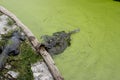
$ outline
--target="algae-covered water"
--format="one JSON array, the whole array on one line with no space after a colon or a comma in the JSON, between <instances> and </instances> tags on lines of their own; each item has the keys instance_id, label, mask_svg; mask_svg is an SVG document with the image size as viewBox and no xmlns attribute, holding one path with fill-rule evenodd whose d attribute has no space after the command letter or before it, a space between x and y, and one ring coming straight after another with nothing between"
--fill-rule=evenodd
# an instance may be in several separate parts
<instances>
[{"instance_id":1,"label":"algae-covered water","mask_svg":"<svg viewBox=\"0 0 120 80\"><path fill-rule=\"evenodd\" d=\"M23 23L29 27L39 40L40 40L40 36L46 34L51 34L57 31L65 30L68 31L78 28L80 28L80 32L73 35L72 36L72 42L71 40L72 45L66 50L61 54L54 57L54 59L57 65L65 79L66 80L120 80L120 2L116 2L111 0L0 0L0 4L2 5L11 11L18 16L18 17Z\"/></svg>"}]
</instances>

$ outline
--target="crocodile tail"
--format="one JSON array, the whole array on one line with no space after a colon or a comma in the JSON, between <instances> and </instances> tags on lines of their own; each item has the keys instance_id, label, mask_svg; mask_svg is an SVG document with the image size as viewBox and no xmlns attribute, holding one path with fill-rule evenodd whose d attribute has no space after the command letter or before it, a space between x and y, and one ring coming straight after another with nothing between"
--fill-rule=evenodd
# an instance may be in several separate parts
<instances>
[{"instance_id":1,"label":"crocodile tail","mask_svg":"<svg viewBox=\"0 0 120 80\"><path fill-rule=\"evenodd\" d=\"M76 33L80 31L80 29L75 29L77 30L70 31L68 34L70 35Z\"/></svg>"}]
</instances>

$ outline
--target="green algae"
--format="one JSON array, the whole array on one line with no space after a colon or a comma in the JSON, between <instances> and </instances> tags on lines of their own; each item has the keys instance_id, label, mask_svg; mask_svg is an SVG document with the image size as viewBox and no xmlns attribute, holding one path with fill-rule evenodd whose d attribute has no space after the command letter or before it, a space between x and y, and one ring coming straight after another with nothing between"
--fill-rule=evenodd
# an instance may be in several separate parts
<instances>
[{"instance_id":1,"label":"green algae","mask_svg":"<svg viewBox=\"0 0 120 80\"><path fill-rule=\"evenodd\" d=\"M41 35L50 34L51 34L57 31L61 31L64 30L69 31L77 28L81 28L81 32L72 36L72 43L71 47L67 48L67 50L62 54L58 55L54 58L57 65L65 79L66 80L120 80L120 75L119 77L120 71L120 63L119 65L120 57L120 48L120 36L119 38L120 33L119 28L120 30L120 3L110 0L32 0L19 0L21 1L13 0L0 0L0 4L4 6L18 16L18 17L23 23L29 27L39 40Z\"/></svg>"}]
</instances>

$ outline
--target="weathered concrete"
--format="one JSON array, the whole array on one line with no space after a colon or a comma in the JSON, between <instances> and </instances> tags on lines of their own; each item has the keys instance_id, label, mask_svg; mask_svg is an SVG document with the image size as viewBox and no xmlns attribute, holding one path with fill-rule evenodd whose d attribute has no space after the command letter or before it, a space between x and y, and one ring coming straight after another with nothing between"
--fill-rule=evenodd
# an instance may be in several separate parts
<instances>
[{"instance_id":1,"label":"weathered concrete","mask_svg":"<svg viewBox=\"0 0 120 80\"><path fill-rule=\"evenodd\" d=\"M11 77L17 79L18 75L19 77L19 72L12 71L8 71L7 74L11 75Z\"/></svg>"},{"instance_id":2,"label":"weathered concrete","mask_svg":"<svg viewBox=\"0 0 120 80\"><path fill-rule=\"evenodd\" d=\"M35 80L54 80L48 69L48 68L44 62L38 62L36 63L31 65L31 69L33 73L34 79Z\"/></svg>"}]
</instances>

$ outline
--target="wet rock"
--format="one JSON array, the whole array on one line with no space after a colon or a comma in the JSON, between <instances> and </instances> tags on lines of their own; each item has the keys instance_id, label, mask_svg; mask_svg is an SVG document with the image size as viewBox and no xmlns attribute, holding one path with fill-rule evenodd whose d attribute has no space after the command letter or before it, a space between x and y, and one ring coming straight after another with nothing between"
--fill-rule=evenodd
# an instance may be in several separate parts
<instances>
[{"instance_id":1,"label":"wet rock","mask_svg":"<svg viewBox=\"0 0 120 80\"><path fill-rule=\"evenodd\" d=\"M36 63L31 65L31 69L33 73L34 79L35 80L54 80L47 67L45 63L43 62L38 62Z\"/></svg>"}]
</instances>

